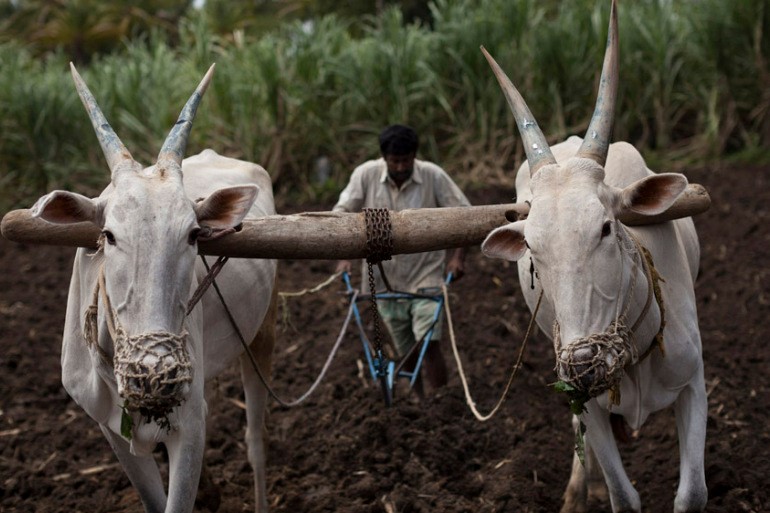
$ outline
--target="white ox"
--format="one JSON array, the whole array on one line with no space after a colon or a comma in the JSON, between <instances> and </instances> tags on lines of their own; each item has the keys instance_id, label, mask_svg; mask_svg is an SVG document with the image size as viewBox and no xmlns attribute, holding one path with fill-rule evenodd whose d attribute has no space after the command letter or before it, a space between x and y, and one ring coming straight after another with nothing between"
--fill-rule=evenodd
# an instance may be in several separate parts
<instances>
[{"instance_id":1,"label":"white ox","mask_svg":"<svg viewBox=\"0 0 770 513\"><path fill-rule=\"evenodd\" d=\"M197 241L230 232L244 219L275 214L270 177L260 166L220 156L210 150L182 161L195 112L213 74L213 65L184 108L162 148L156 165L145 168L135 161L109 125L90 92L73 66L72 73L79 94L88 112L111 171L111 183L95 200L67 191L55 191L39 199L32 213L52 223L92 222L102 229L103 247L94 254L79 248L75 259L68 300L62 352L62 380L67 392L99 425L149 512L192 512L196 498L204 453L207 408L203 386L240 357L247 408L247 443L249 460L255 472L256 511L266 511L263 435L266 390L250 364L217 296L211 291L186 315L188 297L207 273L203 264L197 260ZM275 260L231 260L216 279L234 317L262 368L268 371L273 347ZM159 442L166 446L169 458L168 498L152 450ZM86 318L94 319L93 304L97 309L96 326Z\"/></svg>"},{"instance_id":2,"label":"white ox","mask_svg":"<svg viewBox=\"0 0 770 513\"><path fill-rule=\"evenodd\" d=\"M576 455L562 511L585 511L587 496L609 493L613 511L641 511L640 496L625 473L612 431L618 415L637 430L653 412L674 404L680 449L680 480L674 503L675 512L703 511L707 501L704 466L707 401L694 287L699 258L699 243L691 218L634 228L622 226L617 218L625 209L651 216L666 210L685 188L687 181L681 174L655 174L647 168L639 152L626 142L609 145L616 92L618 48L616 11L613 0L608 41L596 109L585 139L573 137L551 149L520 94L489 55L488 59L500 83L519 127L529 161L519 169L516 181L517 200L532 202L528 217L490 232L482 247L486 255L518 262L519 279L529 308L534 311L542 290L544 298L536 320L545 334L553 333L558 378L593 397L573 425L585 424L585 470ZM651 253L654 268L663 280L648 279L641 251L634 239ZM664 319L662 351L655 341L662 323L661 306L650 289L655 281L660 285ZM610 369L618 362L620 383L609 383Z\"/></svg>"}]
</instances>

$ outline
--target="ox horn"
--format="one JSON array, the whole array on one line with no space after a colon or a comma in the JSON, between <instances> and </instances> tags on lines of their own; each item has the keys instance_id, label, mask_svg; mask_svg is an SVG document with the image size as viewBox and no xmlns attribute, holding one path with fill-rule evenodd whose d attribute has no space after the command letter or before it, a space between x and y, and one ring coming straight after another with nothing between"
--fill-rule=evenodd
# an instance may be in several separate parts
<instances>
[{"instance_id":1,"label":"ox horn","mask_svg":"<svg viewBox=\"0 0 770 513\"><path fill-rule=\"evenodd\" d=\"M590 158L602 166L605 166L613 126L619 76L618 67L619 69L618 59L619 47L616 5L616 1L612 0L607 42L596 105L593 116L582 144L577 153L577 157Z\"/></svg>"},{"instance_id":2,"label":"ox horn","mask_svg":"<svg viewBox=\"0 0 770 513\"><path fill-rule=\"evenodd\" d=\"M87 111L99 142L108 163L108 165L113 174L120 163L126 161L134 161L130 153L121 141L107 121L91 92L76 69L73 63L70 63L71 73L78 93L83 104Z\"/></svg>"},{"instance_id":3,"label":"ox horn","mask_svg":"<svg viewBox=\"0 0 770 513\"><path fill-rule=\"evenodd\" d=\"M163 164L174 163L181 167L192 125L198 106L210 82L213 75L215 64L211 66L183 108L179 116L177 121L167 137L160 151L158 158L158 164L160 168Z\"/></svg>"},{"instance_id":4,"label":"ox horn","mask_svg":"<svg viewBox=\"0 0 770 513\"><path fill-rule=\"evenodd\" d=\"M543 166L557 163L544 136L532 114L521 95L513 85L510 80L491 55L481 45L481 50L489 63L501 87L519 128L530 169L531 177Z\"/></svg>"}]
</instances>

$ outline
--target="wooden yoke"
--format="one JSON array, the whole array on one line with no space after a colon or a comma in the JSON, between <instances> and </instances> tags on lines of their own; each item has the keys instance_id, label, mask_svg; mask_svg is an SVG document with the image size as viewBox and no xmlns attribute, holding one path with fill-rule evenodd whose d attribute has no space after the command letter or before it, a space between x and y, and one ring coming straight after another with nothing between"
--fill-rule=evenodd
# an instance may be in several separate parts
<instances>
[{"instance_id":1,"label":"wooden yoke","mask_svg":"<svg viewBox=\"0 0 770 513\"><path fill-rule=\"evenodd\" d=\"M244 221L242 231L212 241L199 243L199 254L248 258L292 259L354 259L366 257L366 235L364 213L322 212L308 212L291 215L274 215L254 220ZM492 230L521 215L527 215L529 208L528 204L503 204L465 207L414 209L390 212L394 243L393 254L415 253L480 244ZM29 209L9 211L3 218L0 227L3 237L21 243L95 248L100 229L91 223L57 225L32 217ZM621 221L628 225L653 224L706 212L710 205L710 198L704 188L697 184L690 184L674 205L664 213L653 217L646 217L631 213L621 216Z\"/></svg>"}]
</instances>

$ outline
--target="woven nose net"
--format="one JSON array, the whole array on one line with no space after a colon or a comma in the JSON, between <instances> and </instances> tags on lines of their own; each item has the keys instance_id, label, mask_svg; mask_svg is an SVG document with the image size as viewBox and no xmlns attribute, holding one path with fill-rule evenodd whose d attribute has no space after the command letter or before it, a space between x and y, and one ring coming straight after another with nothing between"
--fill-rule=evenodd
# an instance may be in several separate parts
<instances>
[{"instance_id":1,"label":"woven nose net","mask_svg":"<svg viewBox=\"0 0 770 513\"><path fill-rule=\"evenodd\" d=\"M114 367L119 390L125 402L124 407L130 411L138 411L146 417L156 420L165 418L172 409L183 401L192 379L192 367L186 347L187 332L183 332L179 335L166 332L155 332L128 337L121 326L114 339L115 348Z\"/></svg>"},{"instance_id":2,"label":"woven nose net","mask_svg":"<svg viewBox=\"0 0 770 513\"><path fill-rule=\"evenodd\" d=\"M192 366L186 344L188 333L184 330L179 334L162 331L139 334L129 337L121 324L108 296L105 285L104 270L103 265L100 270L93 298L93 304L87 309L84 335L88 344L97 347L101 357L113 366L119 392L124 401L124 408L130 411L137 411L148 420L154 420L162 426L168 427L168 415L174 407L182 403L192 380ZM96 313L100 296L105 307L107 326L114 344L114 355L111 363L98 345L97 320Z\"/></svg>"},{"instance_id":3,"label":"woven nose net","mask_svg":"<svg viewBox=\"0 0 770 513\"><path fill-rule=\"evenodd\" d=\"M586 393L591 397L595 397L608 390L611 404L620 404L620 384L626 365L636 363L639 359L638 349L634 340L634 333L648 312L653 293L652 273L650 271L651 263L643 256L641 244L629 233L629 238L633 244L628 248L624 248L619 223L617 233L621 257L621 277L624 252L632 252L633 265L629 289L625 299L625 306L622 313L616 313L616 318L604 332L593 334L571 342L567 347L562 348L559 323L555 320L553 330L553 339L556 358L556 370L561 378L575 388ZM638 261L642 263L648 283L647 301L637 321L630 328L627 323L627 316L637 279Z\"/></svg>"},{"instance_id":4,"label":"woven nose net","mask_svg":"<svg viewBox=\"0 0 770 513\"><path fill-rule=\"evenodd\" d=\"M627 364L636 362L638 358L636 346L632 341L633 333L626 323L625 317L621 317L617 322L613 321L606 331L581 338L560 351L561 343L558 321L554 325L554 343L556 351L556 367L562 379L577 389L587 393L591 397L595 397L610 389L612 404L619 404L619 384Z\"/></svg>"}]
</instances>

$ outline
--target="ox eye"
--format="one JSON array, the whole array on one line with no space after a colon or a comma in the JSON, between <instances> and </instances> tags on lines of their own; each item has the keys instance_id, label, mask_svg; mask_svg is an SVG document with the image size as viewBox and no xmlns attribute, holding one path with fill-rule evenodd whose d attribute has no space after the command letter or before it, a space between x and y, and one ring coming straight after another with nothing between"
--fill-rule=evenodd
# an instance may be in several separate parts
<instances>
[{"instance_id":1,"label":"ox eye","mask_svg":"<svg viewBox=\"0 0 770 513\"><path fill-rule=\"evenodd\" d=\"M609 221L605 221L602 228L601 237L603 238L609 236L611 233L611 222Z\"/></svg>"},{"instance_id":2,"label":"ox eye","mask_svg":"<svg viewBox=\"0 0 770 513\"><path fill-rule=\"evenodd\" d=\"M201 228L195 228L190 231L190 232L188 236L188 242L190 245L194 245L196 243L199 236L201 232Z\"/></svg>"},{"instance_id":3,"label":"ox eye","mask_svg":"<svg viewBox=\"0 0 770 513\"><path fill-rule=\"evenodd\" d=\"M116 243L115 237L114 237L113 233L108 230L103 230L102 233L108 244L114 246Z\"/></svg>"}]
</instances>

